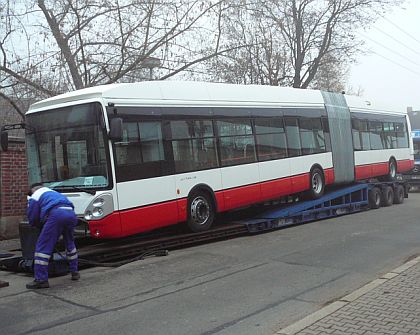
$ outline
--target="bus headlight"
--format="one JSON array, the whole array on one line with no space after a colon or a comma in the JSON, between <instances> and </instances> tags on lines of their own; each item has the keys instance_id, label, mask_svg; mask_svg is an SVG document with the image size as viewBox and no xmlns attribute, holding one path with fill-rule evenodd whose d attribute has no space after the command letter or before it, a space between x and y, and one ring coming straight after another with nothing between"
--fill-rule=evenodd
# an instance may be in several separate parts
<instances>
[{"instance_id":1,"label":"bus headlight","mask_svg":"<svg viewBox=\"0 0 420 335\"><path fill-rule=\"evenodd\" d=\"M92 218L92 212L90 211L86 211L84 217L86 220L91 220Z\"/></svg>"},{"instance_id":2,"label":"bus headlight","mask_svg":"<svg viewBox=\"0 0 420 335\"><path fill-rule=\"evenodd\" d=\"M107 193L104 193L93 199L87 207L84 216L87 221L93 220L99 220L112 213L114 210L113 198L111 194Z\"/></svg>"},{"instance_id":3,"label":"bus headlight","mask_svg":"<svg viewBox=\"0 0 420 335\"><path fill-rule=\"evenodd\" d=\"M95 207L100 207L104 205L105 200L101 197L96 199L95 199L92 204L94 208Z\"/></svg>"},{"instance_id":4,"label":"bus headlight","mask_svg":"<svg viewBox=\"0 0 420 335\"><path fill-rule=\"evenodd\" d=\"M97 218L101 217L102 215L103 217L103 209L100 207L95 207L92 212L92 215Z\"/></svg>"}]
</instances>

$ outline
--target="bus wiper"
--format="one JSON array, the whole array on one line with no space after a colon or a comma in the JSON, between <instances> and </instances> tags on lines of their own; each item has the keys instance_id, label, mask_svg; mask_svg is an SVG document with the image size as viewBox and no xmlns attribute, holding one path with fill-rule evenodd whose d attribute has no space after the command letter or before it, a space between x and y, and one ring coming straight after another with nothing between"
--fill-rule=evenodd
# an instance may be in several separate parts
<instances>
[{"instance_id":1,"label":"bus wiper","mask_svg":"<svg viewBox=\"0 0 420 335\"><path fill-rule=\"evenodd\" d=\"M88 193L88 194L95 195L96 193L96 191L91 189L81 188L76 186L70 185L59 185L54 188L55 189L71 189L76 191Z\"/></svg>"},{"instance_id":2,"label":"bus wiper","mask_svg":"<svg viewBox=\"0 0 420 335\"><path fill-rule=\"evenodd\" d=\"M48 181L41 181L41 184L50 183L59 182L61 181L55 180L50 180Z\"/></svg>"}]
</instances>

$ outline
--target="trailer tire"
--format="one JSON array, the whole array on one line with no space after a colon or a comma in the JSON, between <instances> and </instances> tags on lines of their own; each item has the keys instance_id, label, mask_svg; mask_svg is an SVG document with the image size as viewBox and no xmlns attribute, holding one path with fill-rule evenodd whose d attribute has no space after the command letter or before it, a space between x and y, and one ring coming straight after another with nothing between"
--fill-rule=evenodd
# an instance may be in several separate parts
<instances>
[{"instance_id":1,"label":"trailer tire","mask_svg":"<svg viewBox=\"0 0 420 335\"><path fill-rule=\"evenodd\" d=\"M195 191L189 196L188 203L188 211L187 224L189 228L192 232L200 232L205 231L209 229L213 223L215 216L215 206L210 196L207 192L203 191Z\"/></svg>"},{"instance_id":2,"label":"trailer tire","mask_svg":"<svg viewBox=\"0 0 420 335\"><path fill-rule=\"evenodd\" d=\"M392 187L390 186L385 186L382 190L381 194L382 206L387 207L391 206L393 204L394 198L394 191Z\"/></svg>"},{"instance_id":3,"label":"trailer tire","mask_svg":"<svg viewBox=\"0 0 420 335\"><path fill-rule=\"evenodd\" d=\"M369 190L368 196L369 208L372 209L377 209L381 207L381 190L377 187L373 187L373 188Z\"/></svg>"},{"instance_id":4,"label":"trailer tire","mask_svg":"<svg viewBox=\"0 0 420 335\"><path fill-rule=\"evenodd\" d=\"M405 194L404 186L403 186L399 184L395 186L394 191L394 196L393 203L396 204L400 204L404 202L404 198Z\"/></svg>"}]
</instances>

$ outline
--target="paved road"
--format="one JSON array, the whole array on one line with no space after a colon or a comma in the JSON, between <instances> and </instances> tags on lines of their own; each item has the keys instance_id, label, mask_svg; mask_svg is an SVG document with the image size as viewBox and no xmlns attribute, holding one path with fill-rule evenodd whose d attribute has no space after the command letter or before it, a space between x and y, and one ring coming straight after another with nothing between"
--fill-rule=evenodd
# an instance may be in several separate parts
<instances>
[{"instance_id":1,"label":"paved road","mask_svg":"<svg viewBox=\"0 0 420 335\"><path fill-rule=\"evenodd\" d=\"M341 335L420 335L420 257L417 257L385 274L350 294L336 301L279 331L275 335L322 335L326 334Z\"/></svg>"},{"instance_id":2,"label":"paved road","mask_svg":"<svg viewBox=\"0 0 420 335\"><path fill-rule=\"evenodd\" d=\"M130 264L117 269L98 268L82 272L82 281L75 283L64 277L50 279L51 289L32 292L23 288L29 277L0 272L0 280L10 281L10 287L0 288L0 332L6 334L148 334L200 334L204 335L251 334L270 334L317 310L326 304L351 292L401 264L410 257L420 254L420 194L411 194L405 204L308 224L259 235L240 238L172 252L168 257L151 259Z\"/></svg>"}]
</instances>

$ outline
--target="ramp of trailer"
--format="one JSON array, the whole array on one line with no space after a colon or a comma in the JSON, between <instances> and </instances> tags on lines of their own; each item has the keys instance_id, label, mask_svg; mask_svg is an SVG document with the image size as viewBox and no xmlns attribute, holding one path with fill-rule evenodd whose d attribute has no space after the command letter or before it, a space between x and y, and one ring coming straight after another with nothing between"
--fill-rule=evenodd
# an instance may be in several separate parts
<instances>
[{"instance_id":1,"label":"ramp of trailer","mask_svg":"<svg viewBox=\"0 0 420 335\"><path fill-rule=\"evenodd\" d=\"M316 200L303 201L293 204L289 204L280 206L262 213L248 220L242 220L237 222L247 226L248 232L255 233L278 228L290 225L305 223L311 221L339 216L340 215L362 211L368 208L368 198L369 184L361 183L331 191Z\"/></svg>"}]
</instances>

